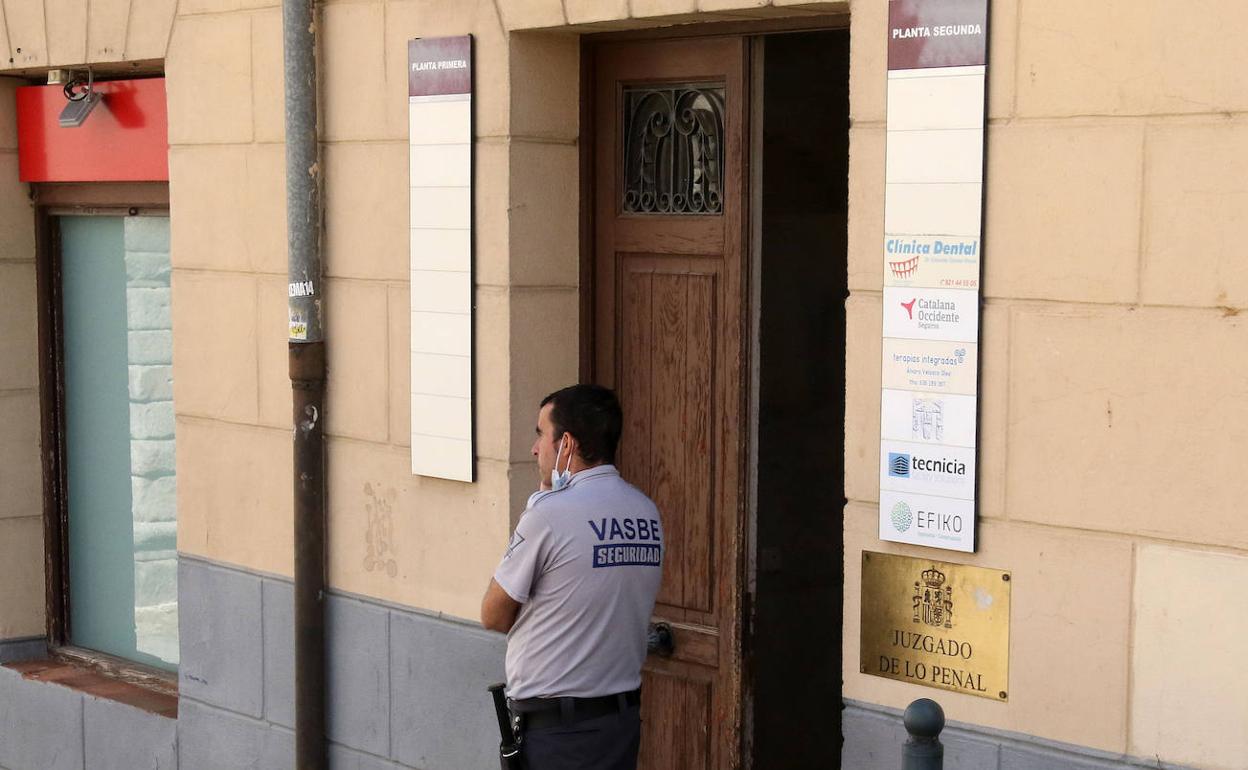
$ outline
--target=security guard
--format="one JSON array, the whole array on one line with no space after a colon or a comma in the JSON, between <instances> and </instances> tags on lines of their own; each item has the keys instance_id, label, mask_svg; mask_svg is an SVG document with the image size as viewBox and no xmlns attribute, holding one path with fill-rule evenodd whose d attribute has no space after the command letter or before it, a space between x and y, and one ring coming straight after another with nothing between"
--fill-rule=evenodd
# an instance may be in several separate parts
<instances>
[{"instance_id":1,"label":"security guard","mask_svg":"<svg viewBox=\"0 0 1248 770\"><path fill-rule=\"evenodd\" d=\"M663 547L662 527L656 506L640 491L623 480L613 464L622 426L622 410L613 392L601 386L575 385L555 392L541 401L533 449L542 482L521 519L482 601L483 626L508 633L506 662L507 692L524 767L530 770L635 770L640 740L639 674L646 655L648 627L660 582Z\"/></svg>"}]
</instances>

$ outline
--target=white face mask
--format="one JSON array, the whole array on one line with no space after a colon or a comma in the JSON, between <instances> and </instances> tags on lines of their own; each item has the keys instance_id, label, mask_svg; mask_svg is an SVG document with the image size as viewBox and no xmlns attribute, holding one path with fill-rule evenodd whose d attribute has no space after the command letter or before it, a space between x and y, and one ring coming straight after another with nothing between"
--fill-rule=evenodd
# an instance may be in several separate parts
<instances>
[{"instance_id":1,"label":"white face mask","mask_svg":"<svg viewBox=\"0 0 1248 770\"><path fill-rule=\"evenodd\" d=\"M551 491L559 491L566 487L570 482L572 476L570 469L572 457L570 451L565 469L561 472L558 471L558 465L559 457L562 453L567 439L567 434L565 433L560 442L555 461L555 464L551 472Z\"/></svg>"}]
</instances>

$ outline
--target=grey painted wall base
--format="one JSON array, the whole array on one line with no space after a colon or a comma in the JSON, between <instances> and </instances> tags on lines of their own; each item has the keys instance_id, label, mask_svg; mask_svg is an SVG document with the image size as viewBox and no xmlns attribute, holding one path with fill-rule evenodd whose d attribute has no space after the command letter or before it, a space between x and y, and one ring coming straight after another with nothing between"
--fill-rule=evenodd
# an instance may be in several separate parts
<instances>
[{"instance_id":1,"label":"grey painted wall base","mask_svg":"<svg viewBox=\"0 0 1248 770\"><path fill-rule=\"evenodd\" d=\"M1123 770L1127 768L1151 768L1155 770L1189 770L1179 766L1056 742L1032 736L954 722L949 722L940 737L946 751L944 766L950 770ZM847 700L842 717L843 736L842 766L848 770L894 770L902 765L902 748L907 737L902 722L900 710ZM939 694L930 696L939 702Z\"/></svg>"},{"instance_id":2,"label":"grey painted wall base","mask_svg":"<svg viewBox=\"0 0 1248 770\"><path fill-rule=\"evenodd\" d=\"M294 767L293 589L289 579L250 572L182 555L179 559L179 611L180 619L179 718L175 721L53 684L26 680L16 671L0 668L0 770L277 770ZM465 622L335 592L327 602L328 729L330 766L336 770L468 770L497 767L497 730L486 685L502 680L506 638ZM42 639L0 641L0 662L38 657L47 653Z\"/></svg>"},{"instance_id":3,"label":"grey painted wall base","mask_svg":"<svg viewBox=\"0 0 1248 770\"><path fill-rule=\"evenodd\" d=\"M0 667L0 768L11 770L177 770L177 721L156 715L116 702L95 697L64 686L24 679L17 671Z\"/></svg>"},{"instance_id":4,"label":"grey painted wall base","mask_svg":"<svg viewBox=\"0 0 1248 770\"><path fill-rule=\"evenodd\" d=\"M43 637L27 637L14 639L0 640L0 664L12 662L31 660L46 657L47 653L47 643Z\"/></svg>"},{"instance_id":5,"label":"grey painted wall base","mask_svg":"<svg viewBox=\"0 0 1248 770\"><path fill-rule=\"evenodd\" d=\"M293 592L289 579L179 556L180 704L177 722L57 685L25 680L16 671L0 668L0 770L232 770L236 768L276 769L293 767ZM497 733L486 685L502 680L506 638L470 623L342 593L330 593L327 606L328 723L330 764L336 770L471 770L497 767ZM942 735L949 770L1185 770L1174 766L951 721ZM847 700L842 716L842 766L851 770L899 769L905 734L899 710ZM0 641L0 661L36 657L46 652L42 639Z\"/></svg>"},{"instance_id":6,"label":"grey painted wall base","mask_svg":"<svg viewBox=\"0 0 1248 770\"><path fill-rule=\"evenodd\" d=\"M497 730L486 685L502 680L506 638L465 622L342 593L330 593L327 602L328 727L331 768L350 770L417 768L421 770L470 770L497 767ZM294 690L293 589L289 579L241 570L182 554L179 559L180 669L179 759L182 770L223 770L227 768L285 768L294 766L293 711Z\"/></svg>"}]
</instances>

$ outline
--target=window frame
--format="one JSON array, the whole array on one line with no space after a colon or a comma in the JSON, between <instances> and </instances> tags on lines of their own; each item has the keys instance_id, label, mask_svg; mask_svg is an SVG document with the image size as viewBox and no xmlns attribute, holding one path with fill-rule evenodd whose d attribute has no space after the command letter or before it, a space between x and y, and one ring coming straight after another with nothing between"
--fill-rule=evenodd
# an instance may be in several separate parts
<instances>
[{"instance_id":1,"label":"window frame","mask_svg":"<svg viewBox=\"0 0 1248 770\"><path fill-rule=\"evenodd\" d=\"M169 216L169 195L167 182L134 183L41 183L31 185L35 220L41 459L42 469L46 636L50 656L75 664L85 666L106 675L172 695L177 694L177 674L73 644L70 625L69 526L66 463L65 402L61 240L57 218L63 216Z\"/></svg>"}]
</instances>

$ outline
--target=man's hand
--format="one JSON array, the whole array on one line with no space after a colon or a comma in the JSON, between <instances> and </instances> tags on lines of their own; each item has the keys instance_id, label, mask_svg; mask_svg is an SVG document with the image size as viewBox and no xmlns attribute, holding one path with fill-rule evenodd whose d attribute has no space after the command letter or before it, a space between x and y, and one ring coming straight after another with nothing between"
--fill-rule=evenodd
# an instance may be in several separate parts
<instances>
[{"instance_id":1,"label":"man's hand","mask_svg":"<svg viewBox=\"0 0 1248 770\"><path fill-rule=\"evenodd\" d=\"M482 601L481 610L481 622L485 629L508 633L514 624L521 605L513 599L506 592L495 580L491 579Z\"/></svg>"}]
</instances>

